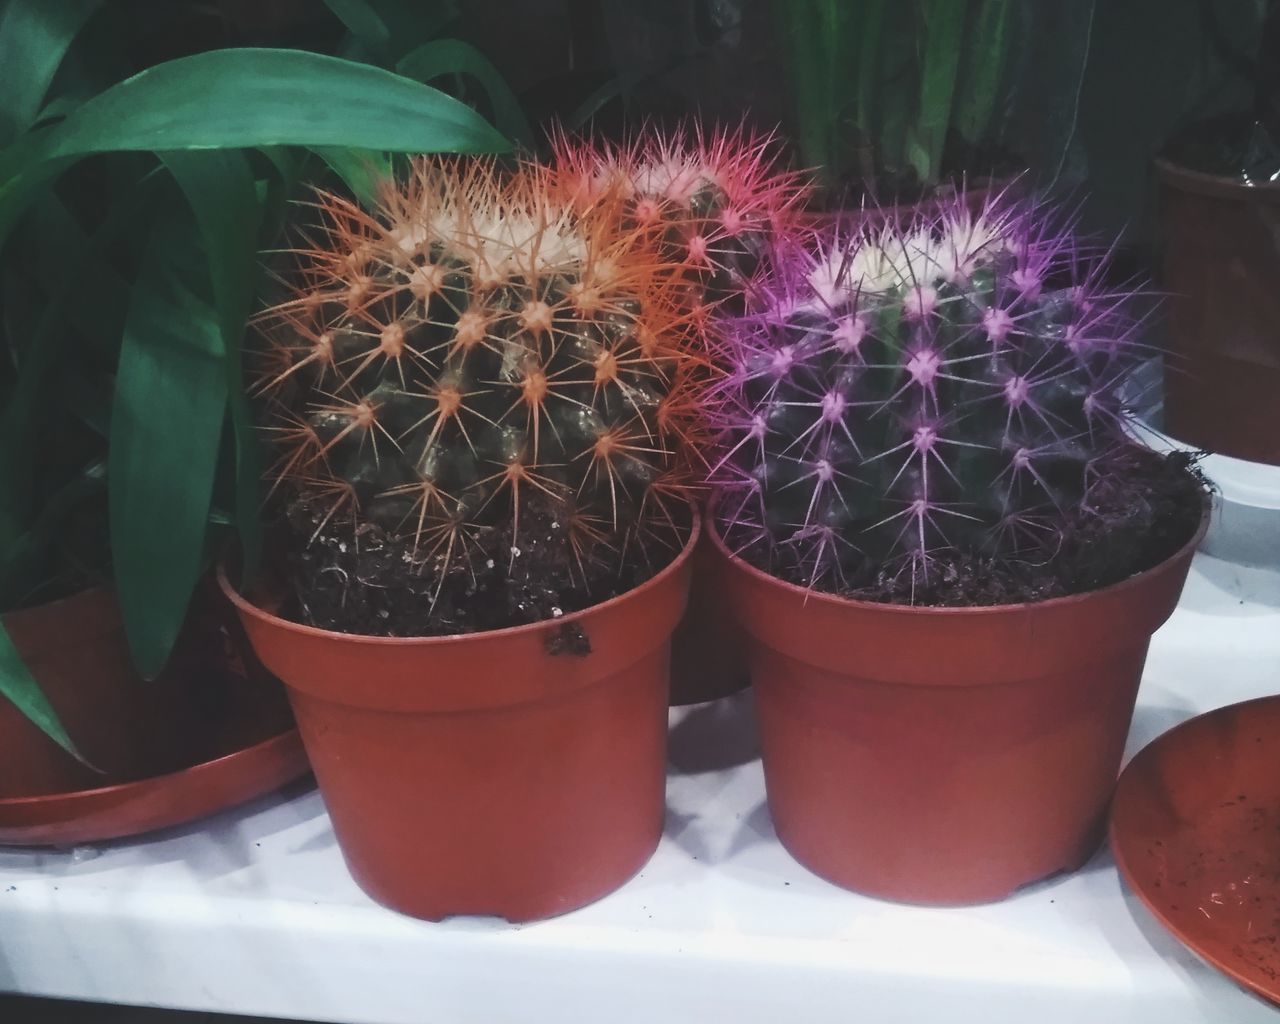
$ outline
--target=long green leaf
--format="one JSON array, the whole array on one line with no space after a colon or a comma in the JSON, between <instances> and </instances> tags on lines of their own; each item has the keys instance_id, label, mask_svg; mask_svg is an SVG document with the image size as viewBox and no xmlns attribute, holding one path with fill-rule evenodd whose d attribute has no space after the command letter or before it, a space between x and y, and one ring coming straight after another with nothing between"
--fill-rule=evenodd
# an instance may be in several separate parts
<instances>
[{"instance_id":1,"label":"long green leaf","mask_svg":"<svg viewBox=\"0 0 1280 1024\"><path fill-rule=\"evenodd\" d=\"M116 303L122 303L126 285L103 255L127 227L137 222L139 206L152 196L152 177L144 177L128 195L118 195L110 211L91 237L84 234L72 216L57 198L47 193L32 207L30 223L37 237L49 232L61 246L35 246L36 264L46 291L45 307L26 338L8 339L28 354L20 366L17 382L0 413L0 547L22 534L33 512L32 469L37 450L28 440L39 435L38 419L51 415L50 390L73 324L90 333L103 328L118 330L124 315L117 315Z\"/></svg>"},{"instance_id":2,"label":"long green leaf","mask_svg":"<svg viewBox=\"0 0 1280 1024\"><path fill-rule=\"evenodd\" d=\"M0 622L0 696L6 697L34 724L70 754L83 760L54 710L23 661L5 627Z\"/></svg>"},{"instance_id":3,"label":"long green leaf","mask_svg":"<svg viewBox=\"0 0 1280 1024\"><path fill-rule=\"evenodd\" d=\"M102 5L102 0L9 0L0 13L0 142L9 142L35 121L48 88L69 47L91 15Z\"/></svg>"},{"instance_id":4,"label":"long green leaf","mask_svg":"<svg viewBox=\"0 0 1280 1024\"><path fill-rule=\"evenodd\" d=\"M385 60L391 43L391 35L387 25L375 9L365 0L324 0L325 5L344 25L347 29L369 52L381 60Z\"/></svg>"},{"instance_id":5,"label":"long green leaf","mask_svg":"<svg viewBox=\"0 0 1280 1024\"><path fill-rule=\"evenodd\" d=\"M249 164L243 153L233 150L177 152L160 153L162 161L175 177L194 214L201 233L222 336L230 415L234 429L236 464L236 515L246 578L251 578L261 555L261 527L259 515L261 467L256 436L243 385L241 342L255 292L259 227L262 213Z\"/></svg>"},{"instance_id":6,"label":"long green leaf","mask_svg":"<svg viewBox=\"0 0 1280 1024\"><path fill-rule=\"evenodd\" d=\"M109 495L110 529L115 582L135 663L145 678L158 675L173 645L198 576L228 391L224 344L216 312L187 288L176 269L189 264L194 230L181 220L156 236L134 287L124 333L112 411L109 453Z\"/></svg>"},{"instance_id":7,"label":"long green leaf","mask_svg":"<svg viewBox=\"0 0 1280 1024\"><path fill-rule=\"evenodd\" d=\"M382 69L305 51L265 49L224 49L173 60L144 71L89 100L51 132L45 147L46 159L109 151L238 148L272 145L345 146L400 152L506 152L511 143L467 106L441 92Z\"/></svg>"},{"instance_id":8,"label":"long green leaf","mask_svg":"<svg viewBox=\"0 0 1280 1024\"><path fill-rule=\"evenodd\" d=\"M244 148L283 145L351 147L394 152L507 152L512 144L473 110L441 92L392 72L310 52L261 48L213 51L162 63L103 91L56 125L36 132L0 157L0 243L35 193L79 157L98 152Z\"/></svg>"},{"instance_id":9,"label":"long green leaf","mask_svg":"<svg viewBox=\"0 0 1280 1024\"><path fill-rule=\"evenodd\" d=\"M829 40L822 35L823 9L830 0L774 0L773 6L783 40L792 87L797 139L803 161L829 183L835 171L834 121L836 117L833 98L827 88L828 80Z\"/></svg>"},{"instance_id":10,"label":"long green leaf","mask_svg":"<svg viewBox=\"0 0 1280 1024\"><path fill-rule=\"evenodd\" d=\"M69 515L88 498L102 493L105 488L106 476L106 460L98 459L84 467L44 501L30 528L0 551L0 607L21 606L30 600L35 587L45 586L51 582L47 576L48 552L64 532Z\"/></svg>"},{"instance_id":11,"label":"long green leaf","mask_svg":"<svg viewBox=\"0 0 1280 1024\"><path fill-rule=\"evenodd\" d=\"M924 31L918 114L907 141L907 157L921 182L927 184L936 182L951 120L954 94L963 40L967 4L954 0L920 0Z\"/></svg>"},{"instance_id":12,"label":"long green leaf","mask_svg":"<svg viewBox=\"0 0 1280 1024\"><path fill-rule=\"evenodd\" d=\"M490 102L497 128L526 148L533 146L533 130L519 101L498 69L474 46L461 40L444 39L426 43L410 51L395 67L399 74L427 83L448 74L464 74L479 82Z\"/></svg>"},{"instance_id":13,"label":"long green leaf","mask_svg":"<svg viewBox=\"0 0 1280 1024\"><path fill-rule=\"evenodd\" d=\"M379 185L392 174L392 164L385 154L381 152L333 147L324 147L314 150L351 191L360 203L369 207L377 198Z\"/></svg>"},{"instance_id":14,"label":"long green leaf","mask_svg":"<svg viewBox=\"0 0 1280 1024\"><path fill-rule=\"evenodd\" d=\"M614 77L607 80L594 90L576 107L567 115L564 123L567 130L576 131L586 125L603 107L621 94L621 82L619 78Z\"/></svg>"},{"instance_id":15,"label":"long green leaf","mask_svg":"<svg viewBox=\"0 0 1280 1024\"><path fill-rule=\"evenodd\" d=\"M997 95L1005 67L1006 47L1012 0L981 0L977 14L967 35L961 80L957 93L954 121L958 133L970 144L977 145L987 141L990 134Z\"/></svg>"}]
</instances>

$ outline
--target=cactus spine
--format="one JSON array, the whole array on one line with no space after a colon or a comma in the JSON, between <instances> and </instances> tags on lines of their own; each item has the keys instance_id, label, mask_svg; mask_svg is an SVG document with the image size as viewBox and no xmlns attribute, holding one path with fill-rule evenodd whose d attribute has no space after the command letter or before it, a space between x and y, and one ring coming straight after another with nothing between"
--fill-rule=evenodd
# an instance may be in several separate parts
<instances>
[{"instance_id":1,"label":"cactus spine","mask_svg":"<svg viewBox=\"0 0 1280 1024\"><path fill-rule=\"evenodd\" d=\"M1139 350L1129 306L1132 292L1107 285L1107 253L1086 251L1045 209L1000 197L975 214L958 202L932 217L827 234L810 246L780 242L752 286L748 309L718 325L718 358L727 369L713 414L723 451L717 471L722 526L731 545L761 566L802 585L885 600L942 604L984 574L1053 565L1135 472L1135 451L1125 432L1120 386ZM969 593L960 603L991 603Z\"/></svg>"},{"instance_id":2,"label":"cactus spine","mask_svg":"<svg viewBox=\"0 0 1280 1024\"><path fill-rule=\"evenodd\" d=\"M340 197L321 193L314 202L319 221L293 255L285 298L259 316L262 364L254 390L265 401L266 427L277 459L270 474L301 545L324 543L342 570L372 572L347 546L382 551L382 568L397 575L384 600L366 586L361 593L393 624L411 604L425 630L443 591L453 595L437 631L475 628L467 602L491 601L520 565L562 566L583 594L625 556L664 563L679 546L678 525L689 474L678 453L695 417L685 364L693 359L687 317L675 300L674 275L644 227L624 227L609 189L572 208L555 200L549 172L529 167L507 175L487 161L459 163L418 160L407 179L386 189L372 214ZM548 612L513 610L516 619Z\"/></svg>"}]
</instances>

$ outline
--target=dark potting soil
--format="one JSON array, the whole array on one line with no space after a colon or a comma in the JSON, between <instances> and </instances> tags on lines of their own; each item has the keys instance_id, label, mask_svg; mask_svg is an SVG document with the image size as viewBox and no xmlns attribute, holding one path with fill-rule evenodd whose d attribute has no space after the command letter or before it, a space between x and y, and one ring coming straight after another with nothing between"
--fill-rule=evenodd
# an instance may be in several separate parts
<instances>
[{"instance_id":1,"label":"dark potting soil","mask_svg":"<svg viewBox=\"0 0 1280 1024\"><path fill-rule=\"evenodd\" d=\"M688 537L689 521L649 528L642 544L633 537L615 546L601 542L574 548L567 526L550 503L532 499L522 504L518 538L513 537L511 524L477 529L450 554L444 545L433 553L415 552L412 540L397 538L372 522L355 523L333 517L325 523L326 509L298 498L291 503L271 537L279 572L291 585L280 614L295 621L333 631L376 636L441 636L485 631L555 619L621 595L645 582L672 562ZM552 654L586 654L591 640L577 626L569 624L547 642Z\"/></svg>"},{"instance_id":2,"label":"dark potting soil","mask_svg":"<svg viewBox=\"0 0 1280 1024\"><path fill-rule=\"evenodd\" d=\"M1207 505L1210 486L1196 467L1196 457L1179 452L1162 454L1134 445L1112 456L1111 470L1091 493L1091 505L1066 512L1059 544L1051 556L1037 560L1000 560L969 553L937 554L925 575L894 571L895 567L866 566L859 585L840 592L843 596L867 601L940 607L966 607L1031 602L1086 592L1117 583L1158 565L1181 549L1196 533ZM796 585L807 586L809 581L805 565L770 565L758 554L747 548L742 556L758 567Z\"/></svg>"}]
</instances>

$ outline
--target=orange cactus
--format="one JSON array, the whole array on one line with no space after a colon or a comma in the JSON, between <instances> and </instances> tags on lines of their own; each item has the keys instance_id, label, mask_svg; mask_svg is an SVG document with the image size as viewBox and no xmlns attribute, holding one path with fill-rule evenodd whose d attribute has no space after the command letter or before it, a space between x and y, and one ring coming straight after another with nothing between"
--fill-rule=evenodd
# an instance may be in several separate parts
<instances>
[{"instance_id":1,"label":"orange cactus","mask_svg":"<svg viewBox=\"0 0 1280 1024\"><path fill-rule=\"evenodd\" d=\"M263 400L275 458L272 487L293 505L306 505L317 532L348 516L358 532L368 524L399 546L421 577L436 581L432 600L450 574L520 556L528 507L536 507L541 525L563 531L566 555L585 576L584 565L619 555L633 541L671 546L679 540L680 503L692 478L686 462L701 420L691 382L699 361L688 310L680 300L680 269L662 249L652 228L628 222L623 191L610 186L574 204L564 199L557 176L535 166L504 174L490 161L451 162L421 159L404 180L388 185L372 213L339 196L320 192L313 202L317 222L288 254L285 298L257 316L260 363L253 390Z\"/></svg>"},{"instance_id":2,"label":"orange cactus","mask_svg":"<svg viewBox=\"0 0 1280 1024\"><path fill-rule=\"evenodd\" d=\"M805 200L809 188L803 175L783 168L775 136L751 131L745 126L707 130L694 122L670 134L648 127L623 144L574 139L562 133L553 135L555 186L562 199L581 208L594 206L604 195L620 195L620 210L629 225L650 227L660 233L665 254L680 265L688 286L684 303L693 308L720 301L735 293L753 270L766 238L787 226L792 212Z\"/></svg>"}]
</instances>

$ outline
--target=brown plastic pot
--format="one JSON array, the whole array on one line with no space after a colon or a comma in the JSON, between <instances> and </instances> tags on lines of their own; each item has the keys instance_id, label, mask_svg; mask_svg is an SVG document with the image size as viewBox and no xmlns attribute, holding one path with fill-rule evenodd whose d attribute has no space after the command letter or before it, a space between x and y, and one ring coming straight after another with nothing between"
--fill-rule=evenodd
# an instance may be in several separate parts
<instances>
[{"instance_id":1,"label":"brown plastic pot","mask_svg":"<svg viewBox=\"0 0 1280 1024\"><path fill-rule=\"evenodd\" d=\"M1163 284L1170 293L1169 308L1174 357L1165 376L1165 425L1171 436L1211 451L1253 461L1280 465L1280 302L1280 185L1248 186L1226 178L1194 172L1165 160L1156 160L1160 179L1160 230L1163 253Z\"/></svg>"},{"instance_id":2,"label":"brown plastic pot","mask_svg":"<svg viewBox=\"0 0 1280 1024\"><path fill-rule=\"evenodd\" d=\"M680 556L651 580L626 594L561 619L477 634L427 638L380 638L331 632L290 622L247 600L220 574L222 588L236 605L253 646L266 666L284 681L343 855L355 880L375 901L429 921L462 914L496 915L515 922L554 916L595 901L620 886L642 867L657 845L663 828L667 705L671 634L686 605L690 557L700 530L698 523ZM565 630L582 629L592 649L586 654L554 653Z\"/></svg>"},{"instance_id":3,"label":"brown plastic pot","mask_svg":"<svg viewBox=\"0 0 1280 1024\"><path fill-rule=\"evenodd\" d=\"M111 590L100 586L44 605L6 613L0 618L17 651L61 719L69 735L94 768L83 765L48 738L7 701L0 698L0 799L63 793L120 783L169 772L185 765L193 732L200 721L199 695L194 687L177 682L171 669L151 683L143 681L133 667L118 606Z\"/></svg>"},{"instance_id":4,"label":"brown plastic pot","mask_svg":"<svg viewBox=\"0 0 1280 1024\"><path fill-rule=\"evenodd\" d=\"M783 583L729 553L710 518L707 532L732 575L732 603L750 638L749 659L759 721L768 804L779 838L793 856L815 873L839 885L873 896L911 903L951 905L997 901L1024 884L1080 866L1101 841L1106 806L1116 780L1150 636L1172 614L1208 516L1197 533L1177 554L1145 573L1098 591L1030 604L972 608L926 608L853 601Z\"/></svg>"}]
</instances>

